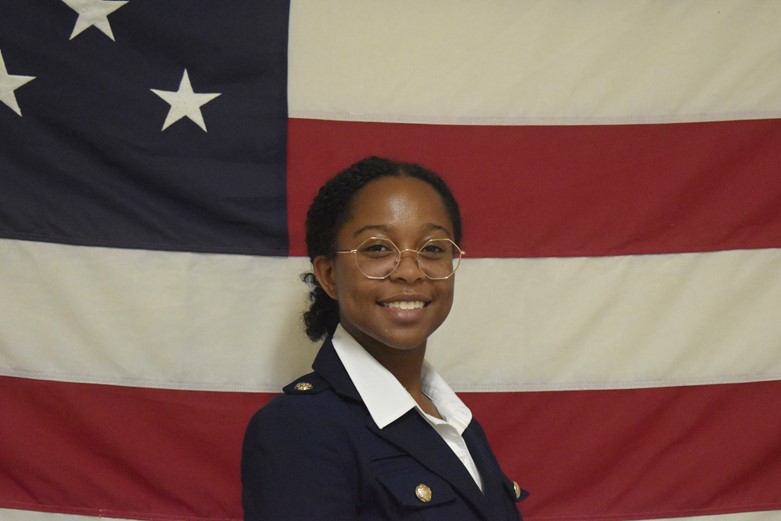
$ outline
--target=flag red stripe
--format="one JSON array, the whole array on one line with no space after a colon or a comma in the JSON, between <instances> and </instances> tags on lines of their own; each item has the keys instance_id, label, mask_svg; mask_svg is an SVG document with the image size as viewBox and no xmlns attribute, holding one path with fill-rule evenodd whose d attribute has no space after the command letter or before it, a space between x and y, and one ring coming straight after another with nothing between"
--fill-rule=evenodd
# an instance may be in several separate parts
<instances>
[{"instance_id":1,"label":"flag red stripe","mask_svg":"<svg viewBox=\"0 0 781 521\"><path fill-rule=\"evenodd\" d=\"M364 155L374 154L415 161L435 169L452 182L453 188L463 207L465 227L465 247L472 257L583 256L692 252L781 246L781 176L777 175L781 157L781 119L674 124L595 126L476 126L376 123L291 119L289 125L288 178L288 206L291 255L303 255L303 220L309 203L322 181Z\"/></svg>"},{"instance_id":2,"label":"flag red stripe","mask_svg":"<svg viewBox=\"0 0 781 521\"><path fill-rule=\"evenodd\" d=\"M533 493L523 506L526 519L626 519L781 508L781 457L781 418L776 407L781 400L781 382L629 390L528 393L473 393L461 395L484 426L506 472ZM243 429L252 413L273 395L263 394L178 391L0 378L0 405L4 431L0 457L8 471L0 475L1 507L136 518L175 519L240 519L239 453ZM518 425L518 431L505 431L506 425Z\"/></svg>"},{"instance_id":3,"label":"flag red stripe","mask_svg":"<svg viewBox=\"0 0 781 521\"><path fill-rule=\"evenodd\" d=\"M0 473L0 496L3 507L68 513L144 519L240 519L239 461L241 440L246 423L253 412L269 400L268 394L179 391L7 378L0 378L0 412L3 433L0 454L4 472Z\"/></svg>"},{"instance_id":4,"label":"flag red stripe","mask_svg":"<svg viewBox=\"0 0 781 521\"><path fill-rule=\"evenodd\" d=\"M494 448L509 473L533 493L524 506L524 516L534 520L642 519L761 510L781 509L781 415L777 406L781 397L781 382L695 386L628 390L544 392L496 394L470 393L461 397L481 418ZM518 426L515 432L503 430L508 424Z\"/></svg>"}]
</instances>

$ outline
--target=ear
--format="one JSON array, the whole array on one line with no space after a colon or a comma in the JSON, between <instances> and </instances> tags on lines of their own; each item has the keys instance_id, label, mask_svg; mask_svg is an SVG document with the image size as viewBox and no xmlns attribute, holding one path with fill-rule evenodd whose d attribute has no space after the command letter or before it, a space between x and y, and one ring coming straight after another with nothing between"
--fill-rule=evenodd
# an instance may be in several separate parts
<instances>
[{"instance_id":1,"label":"ear","mask_svg":"<svg viewBox=\"0 0 781 521\"><path fill-rule=\"evenodd\" d=\"M334 300L338 300L338 294L336 289L335 270L335 258L329 258L325 256L316 256L313 261L313 271L319 283L326 293Z\"/></svg>"}]
</instances>

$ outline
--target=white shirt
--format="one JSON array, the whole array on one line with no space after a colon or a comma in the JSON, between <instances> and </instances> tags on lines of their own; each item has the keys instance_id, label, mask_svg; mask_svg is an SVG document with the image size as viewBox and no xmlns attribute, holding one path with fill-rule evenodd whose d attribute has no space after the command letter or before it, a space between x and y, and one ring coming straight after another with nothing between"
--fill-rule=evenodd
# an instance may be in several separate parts
<instances>
[{"instance_id":1,"label":"white shirt","mask_svg":"<svg viewBox=\"0 0 781 521\"><path fill-rule=\"evenodd\" d=\"M439 419L424 412L396 378L360 345L340 324L335 331L332 340L335 350L366 406L373 420L380 429L385 427L402 416L413 408L433 427L464 465L475 481L478 487L482 490L482 481L476 466L462 435L472 418L471 411L458 397L436 371L424 360L421 375L423 393L433 402L443 419Z\"/></svg>"}]
</instances>

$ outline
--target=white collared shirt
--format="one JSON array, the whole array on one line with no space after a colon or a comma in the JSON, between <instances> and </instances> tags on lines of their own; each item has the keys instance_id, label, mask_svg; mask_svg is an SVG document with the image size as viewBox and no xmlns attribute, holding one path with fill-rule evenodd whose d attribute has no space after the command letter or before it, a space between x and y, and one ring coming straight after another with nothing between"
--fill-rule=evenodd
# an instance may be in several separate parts
<instances>
[{"instance_id":1,"label":"white collared shirt","mask_svg":"<svg viewBox=\"0 0 781 521\"><path fill-rule=\"evenodd\" d=\"M385 427L402 416L413 408L434 428L468 470L478 486L482 491L482 480L462 435L472 418L471 411L458 397L436 371L424 360L421 375L423 393L433 402L443 419L439 419L424 412L396 378L360 345L340 324L336 329L332 339L335 350L366 406L373 420L380 429Z\"/></svg>"}]
</instances>

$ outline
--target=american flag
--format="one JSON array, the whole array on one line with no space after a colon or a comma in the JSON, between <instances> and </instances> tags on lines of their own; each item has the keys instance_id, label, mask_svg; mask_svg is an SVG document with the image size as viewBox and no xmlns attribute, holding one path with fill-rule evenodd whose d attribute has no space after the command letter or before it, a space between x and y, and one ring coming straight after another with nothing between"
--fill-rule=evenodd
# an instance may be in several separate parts
<instances>
[{"instance_id":1,"label":"american flag","mask_svg":"<svg viewBox=\"0 0 781 521\"><path fill-rule=\"evenodd\" d=\"M781 190L781 4L769 0L550 1L458 2L327 0L232 0L5 0L0 8L0 518L16 521L71 521L104 517L151 520L240 520L239 450L249 416L308 366L318 347L305 339L299 318L306 301L303 217L321 182L367 154L421 163L446 177L462 205L467 259L458 272L455 310L428 346L429 358L480 419L506 472L532 494L521 506L526 520L613 520L697 517L709 521L768 521L781 513Z\"/></svg>"}]
</instances>

